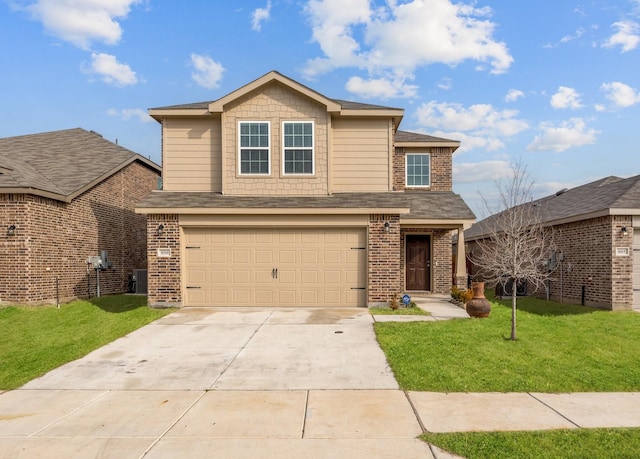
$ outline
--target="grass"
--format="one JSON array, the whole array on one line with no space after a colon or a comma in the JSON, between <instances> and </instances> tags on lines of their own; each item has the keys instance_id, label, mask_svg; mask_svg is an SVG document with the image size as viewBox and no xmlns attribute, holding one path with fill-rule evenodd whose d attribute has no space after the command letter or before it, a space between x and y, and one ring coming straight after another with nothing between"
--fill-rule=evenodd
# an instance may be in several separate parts
<instances>
[{"instance_id":1,"label":"grass","mask_svg":"<svg viewBox=\"0 0 640 459\"><path fill-rule=\"evenodd\" d=\"M394 323L375 323L378 340L402 389L409 390L447 392L574 392L601 391L640 391L640 341L637 337L640 326L640 314L630 311L614 312L551 302L533 298L518 299L517 327L518 341L510 341L511 308L509 300L496 301L489 296L493 309L489 319L463 319L434 322Z\"/></svg>"},{"instance_id":2,"label":"grass","mask_svg":"<svg viewBox=\"0 0 640 459\"><path fill-rule=\"evenodd\" d=\"M491 458L496 459L532 459L536 458L563 459L584 459L636 458L640 456L640 429L576 429L571 430L536 431L530 432L499 432L485 433L475 432L436 434L430 433L422 435L420 438L445 450L469 459Z\"/></svg>"},{"instance_id":3,"label":"grass","mask_svg":"<svg viewBox=\"0 0 640 459\"><path fill-rule=\"evenodd\" d=\"M394 310L389 307L372 307L368 309L372 315L430 315L430 313L418 307L401 307L395 310Z\"/></svg>"},{"instance_id":4,"label":"grass","mask_svg":"<svg viewBox=\"0 0 640 459\"><path fill-rule=\"evenodd\" d=\"M62 305L59 309L54 306L27 307L19 306L4 307L0 309L0 329L3 335L0 341L0 389L6 390L16 388L33 379L63 364L81 357L98 348L126 334L167 314L170 310L149 309L146 305L146 297L127 295L117 295L85 300L81 300Z\"/></svg>"}]
</instances>

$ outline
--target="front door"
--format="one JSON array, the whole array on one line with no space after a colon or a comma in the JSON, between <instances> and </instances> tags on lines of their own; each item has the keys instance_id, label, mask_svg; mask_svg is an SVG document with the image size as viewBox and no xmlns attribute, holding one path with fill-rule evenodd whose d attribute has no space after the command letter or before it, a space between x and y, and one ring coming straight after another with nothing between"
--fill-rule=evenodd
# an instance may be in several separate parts
<instances>
[{"instance_id":1,"label":"front door","mask_svg":"<svg viewBox=\"0 0 640 459\"><path fill-rule=\"evenodd\" d=\"M406 257L405 261L406 269L406 290L430 291L430 237L427 235L407 235L406 242Z\"/></svg>"}]
</instances>

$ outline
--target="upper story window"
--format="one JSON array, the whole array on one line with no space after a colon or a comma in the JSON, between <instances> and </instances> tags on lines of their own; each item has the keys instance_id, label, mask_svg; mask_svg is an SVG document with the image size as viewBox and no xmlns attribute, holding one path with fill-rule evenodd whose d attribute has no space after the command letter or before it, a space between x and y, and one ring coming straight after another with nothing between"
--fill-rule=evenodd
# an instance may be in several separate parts
<instances>
[{"instance_id":1,"label":"upper story window","mask_svg":"<svg viewBox=\"0 0 640 459\"><path fill-rule=\"evenodd\" d=\"M241 121L239 124L239 146L240 144L239 152L240 174L253 174L268 175L270 171L270 126L268 122L247 122Z\"/></svg>"},{"instance_id":2,"label":"upper story window","mask_svg":"<svg viewBox=\"0 0 640 459\"><path fill-rule=\"evenodd\" d=\"M424 153L418 154L406 154L406 187L430 187L430 154Z\"/></svg>"},{"instance_id":3,"label":"upper story window","mask_svg":"<svg viewBox=\"0 0 640 459\"><path fill-rule=\"evenodd\" d=\"M313 122L309 121L301 122L283 122L283 156L284 174L313 174L314 154L314 127Z\"/></svg>"}]
</instances>

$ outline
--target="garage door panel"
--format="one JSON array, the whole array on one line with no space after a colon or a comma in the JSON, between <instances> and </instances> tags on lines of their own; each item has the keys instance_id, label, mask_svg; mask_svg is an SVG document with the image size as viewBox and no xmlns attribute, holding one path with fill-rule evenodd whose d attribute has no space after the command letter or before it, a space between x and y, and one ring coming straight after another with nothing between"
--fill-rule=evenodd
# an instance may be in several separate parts
<instances>
[{"instance_id":1,"label":"garage door panel","mask_svg":"<svg viewBox=\"0 0 640 459\"><path fill-rule=\"evenodd\" d=\"M296 270L278 268L277 278L278 284L282 285L283 284L290 284L295 285L298 281L296 274L297 274Z\"/></svg>"},{"instance_id":2,"label":"garage door panel","mask_svg":"<svg viewBox=\"0 0 640 459\"><path fill-rule=\"evenodd\" d=\"M191 268L187 271L187 275L186 279L188 284L193 283L198 284L202 284L207 282L207 270Z\"/></svg>"},{"instance_id":3,"label":"garage door panel","mask_svg":"<svg viewBox=\"0 0 640 459\"><path fill-rule=\"evenodd\" d=\"M304 250L300 252L300 261L303 265L310 264L316 265L318 262L318 254L317 250Z\"/></svg>"},{"instance_id":4,"label":"garage door panel","mask_svg":"<svg viewBox=\"0 0 640 459\"><path fill-rule=\"evenodd\" d=\"M278 253L278 263L281 264L294 264L297 262L296 257L296 251L294 250L279 250Z\"/></svg>"},{"instance_id":5,"label":"garage door panel","mask_svg":"<svg viewBox=\"0 0 640 459\"><path fill-rule=\"evenodd\" d=\"M296 290L290 289L279 289L277 292L278 302L282 305L293 305L300 304L296 300Z\"/></svg>"},{"instance_id":6,"label":"garage door panel","mask_svg":"<svg viewBox=\"0 0 640 459\"><path fill-rule=\"evenodd\" d=\"M274 300L274 292L271 290L255 290L255 303L259 305L269 305L273 304Z\"/></svg>"},{"instance_id":7,"label":"garage door panel","mask_svg":"<svg viewBox=\"0 0 640 459\"><path fill-rule=\"evenodd\" d=\"M351 290L366 286L366 250L353 250L364 246L366 239L366 230L354 228L328 228L322 229L300 228L242 228L233 230L221 228L185 228L185 247L194 246L185 251L184 267L188 286L200 287L185 290L185 306L362 306L366 305L364 290Z\"/></svg>"},{"instance_id":8,"label":"garage door panel","mask_svg":"<svg viewBox=\"0 0 640 459\"><path fill-rule=\"evenodd\" d=\"M249 264L251 261L251 251L248 249L244 249L242 250L234 250L232 253L232 262L235 264Z\"/></svg>"},{"instance_id":9,"label":"garage door panel","mask_svg":"<svg viewBox=\"0 0 640 459\"><path fill-rule=\"evenodd\" d=\"M256 250L255 253L255 263L258 264L266 264L273 265L274 261L274 255L272 250Z\"/></svg>"},{"instance_id":10,"label":"garage door panel","mask_svg":"<svg viewBox=\"0 0 640 459\"><path fill-rule=\"evenodd\" d=\"M315 285L318 284L319 277L318 275L318 271L314 270L303 270L305 271L301 271L300 282L303 284L311 284Z\"/></svg>"},{"instance_id":11,"label":"garage door panel","mask_svg":"<svg viewBox=\"0 0 640 459\"><path fill-rule=\"evenodd\" d=\"M319 291L313 290L301 290L300 300L301 304L301 306L310 305L315 305L319 303L318 292Z\"/></svg>"},{"instance_id":12,"label":"garage door panel","mask_svg":"<svg viewBox=\"0 0 640 459\"><path fill-rule=\"evenodd\" d=\"M225 284L229 282L230 276L229 277L230 272L227 270L209 270L210 275L209 276L209 282L212 283L219 284L221 283Z\"/></svg>"}]
</instances>

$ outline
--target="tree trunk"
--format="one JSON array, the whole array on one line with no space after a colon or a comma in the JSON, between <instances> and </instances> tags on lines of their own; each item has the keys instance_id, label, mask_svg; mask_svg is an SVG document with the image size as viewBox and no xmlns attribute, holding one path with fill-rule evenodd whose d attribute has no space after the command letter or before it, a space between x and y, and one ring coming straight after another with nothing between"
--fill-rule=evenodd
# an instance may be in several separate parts
<instances>
[{"instance_id":1,"label":"tree trunk","mask_svg":"<svg viewBox=\"0 0 640 459\"><path fill-rule=\"evenodd\" d=\"M514 278L511 297L512 301L512 319L511 336L511 340L513 341L517 340L516 331L516 322L517 300L517 283Z\"/></svg>"}]
</instances>

